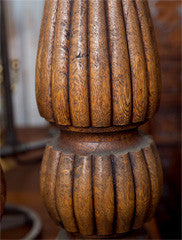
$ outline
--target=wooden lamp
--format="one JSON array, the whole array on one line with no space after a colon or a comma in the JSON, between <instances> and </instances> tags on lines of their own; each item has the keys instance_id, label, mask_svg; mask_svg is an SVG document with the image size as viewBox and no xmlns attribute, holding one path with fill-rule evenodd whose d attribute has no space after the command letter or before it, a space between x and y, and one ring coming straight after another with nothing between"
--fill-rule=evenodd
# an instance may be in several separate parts
<instances>
[{"instance_id":1,"label":"wooden lamp","mask_svg":"<svg viewBox=\"0 0 182 240\"><path fill-rule=\"evenodd\" d=\"M36 95L40 115L52 124L60 127L60 137L55 139L47 145L42 162L41 175L41 194L48 211L56 223L64 227L68 232L79 233L84 236L112 236L140 228L143 224L153 216L162 191L163 184L161 163L156 146L152 138L139 132L138 127L153 117L159 106L161 85L159 59L150 15L147 1L143 0L54 0L46 0L40 34L36 71Z\"/></svg>"}]
</instances>

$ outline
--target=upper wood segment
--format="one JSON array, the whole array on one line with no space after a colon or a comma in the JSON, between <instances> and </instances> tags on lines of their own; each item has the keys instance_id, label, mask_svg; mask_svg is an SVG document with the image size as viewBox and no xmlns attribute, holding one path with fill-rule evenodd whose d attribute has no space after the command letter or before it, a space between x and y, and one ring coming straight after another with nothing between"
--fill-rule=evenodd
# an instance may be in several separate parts
<instances>
[{"instance_id":1,"label":"upper wood segment","mask_svg":"<svg viewBox=\"0 0 182 240\"><path fill-rule=\"evenodd\" d=\"M101 127L124 126L136 124L140 124L153 117L159 106L161 85L160 81L160 68L159 61L153 28L147 1L142 0L53 0L46 0L40 34L39 45L37 57L36 80L36 94L39 111L41 115L48 121L61 126L86 127Z\"/></svg>"}]
</instances>

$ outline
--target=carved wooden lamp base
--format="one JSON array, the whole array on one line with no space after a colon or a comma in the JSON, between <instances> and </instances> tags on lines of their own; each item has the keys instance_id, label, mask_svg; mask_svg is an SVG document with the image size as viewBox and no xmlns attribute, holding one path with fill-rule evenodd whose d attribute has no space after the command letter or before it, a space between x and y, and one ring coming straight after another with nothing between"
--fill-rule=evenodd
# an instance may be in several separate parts
<instances>
[{"instance_id":1,"label":"carved wooden lamp base","mask_svg":"<svg viewBox=\"0 0 182 240\"><path fill-rule=\"evenodd\" d=\"M143 223L152 217L154 213L161 194L162 180L162 170L159 155L153 140L150 136L144 135L135 130L125 132L121 132L90 134L62 131L59 139L55 139L47 145L42 163L41 178L41 193L45 204L52 218L69 232L77 233L88 236L93 235L107 235L125 233L133 229L137 229L141 227Z\"/></svg>"},{"instance_id":2,"label":"carved wooden lamp base","mask_svg":"<svg viewBox=\"0 0 182 240\"><path fill-rule=\"evenodd\" d=\"M79 233L84 236L113 236L140 228L144 222L153 217L162 189L162 171L160 161L156 147L151 137L138 132L137 127L152 118L159 106L161 85L159 60L147 0L91 0L87 1L79 0L46 0L41 28L37 58L36 79L36 95L40 115L50 122L60 127L61 131L60 138L54 140L47 145L42 163L41 178L41 193L48 211L56 223L64 227L68 232Z\"/></svg>"}]
</instances>

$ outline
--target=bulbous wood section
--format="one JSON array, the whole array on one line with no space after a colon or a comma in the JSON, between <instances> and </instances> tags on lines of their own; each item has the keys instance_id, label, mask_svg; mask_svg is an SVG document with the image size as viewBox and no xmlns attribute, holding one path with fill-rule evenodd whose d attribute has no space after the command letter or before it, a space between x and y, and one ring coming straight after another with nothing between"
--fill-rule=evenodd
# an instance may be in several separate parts
<instances>
[{"instance_id":1,"label":"bulbous wood section","mask_svg":"<svg viewBox=\"0 0 182 240\"><path fill-rule=\"evenodd\" d=\"M156 44L147 1L143 0L91 0L87 1L77 0L46 0L42 22L37 59L36 80L36 93L39 111L42 117L49 121L62 126L85 127L101 127L124 126L132 125L137 123L140 124L152 117L158 108L160 97L160 68Z\"/></svg>"},{"instance_id":2,"label":"bulbous wood section","mask_svg":"<svg viewBox=\"0 0 182 240\"><path fill-rule=\"evenodd\" d=\"M141 227L143 223L152 217L154 213L161 194L163 182L162 171L159 155L155 145L151 137L140 134L136 131L126 132L98 134L87 134L63 132L59 140L57 139L48 145L45 150L41 171L41 194L48 211L57 224L61 224L68 232L78 232L84 235L107 235L123 233L127 232L132 229L136 229Z\"/></svg>"}]
</instances>

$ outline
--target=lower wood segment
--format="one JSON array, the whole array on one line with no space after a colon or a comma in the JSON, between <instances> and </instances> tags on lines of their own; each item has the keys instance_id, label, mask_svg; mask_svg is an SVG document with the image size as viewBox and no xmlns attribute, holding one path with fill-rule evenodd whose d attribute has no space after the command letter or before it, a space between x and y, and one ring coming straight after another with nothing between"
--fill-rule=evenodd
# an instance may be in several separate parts
<instances>
[{"instance_id":1,"label":"lower wood segment","mask_svg":"<svg viewBox=\"0 0 182 240\"><path fill-rule=\"evenodd\" d=\"M124 133L120 132L111 134L94 134L87 137L85 133L77 135L73 134L66 137L66 132L62 135L63 139L55 140L46 147L44 158L42 163L41 180L41 193L49 213L56 223L60 224L69 232L78 233L84 236L107 236L126 233L132 229L138 229L149 219L153 216L161 194L162 188L162 170L160 160L154 143L151 137L139 133L135 132Z\"/></svg>"}]
</instances>

